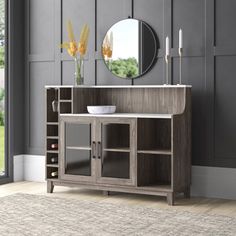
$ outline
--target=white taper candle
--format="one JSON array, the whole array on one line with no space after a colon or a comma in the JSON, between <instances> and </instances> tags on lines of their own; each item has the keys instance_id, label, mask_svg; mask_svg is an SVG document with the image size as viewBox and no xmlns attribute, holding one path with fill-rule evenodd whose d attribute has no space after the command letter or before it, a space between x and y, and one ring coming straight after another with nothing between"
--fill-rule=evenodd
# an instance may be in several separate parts
<instances>
[{"instance_id":1,"label":"white taper candle","mask_svg":"<svg viewBox=\"0 0 236 236\"><path fill-rule=\"evenodd\" d=\"M170 48L169 41L169 37L166 37L166 56L169 56L170 54Z\"/></svg>"},{"instance_id":2,"label":"white taper candle","mask_svg":"<svg viewBox=\"0 0 236 236\"><path fill-rule=\"evenodd\" d=\"M182 50L183 46L183 32L181 28L179 31L179 48L181 48Z\"/></svg>"}]
</instances>

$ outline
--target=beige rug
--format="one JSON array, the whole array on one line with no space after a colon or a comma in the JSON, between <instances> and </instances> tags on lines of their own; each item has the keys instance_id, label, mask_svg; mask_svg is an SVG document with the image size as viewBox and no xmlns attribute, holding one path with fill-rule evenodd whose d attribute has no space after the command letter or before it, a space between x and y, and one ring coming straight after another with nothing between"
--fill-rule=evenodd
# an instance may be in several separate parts
<instances>
[{"instance_id":1,"label":"beige rug","mask_svg":"<svg viewBox=\"0 0 236 236\"><path fill-rule=\"evenodd\" d=\"M23 194L17 194L0 198L0 236L33 236L37 235L48 236L72 236L88 235L105 236L110 235L115 236L130 235L147 235L195 236L193 235L212 236L224 235L236 236L236 218L231 217L202 214L197 214L177 211L173 209L169 210L165 210L142 207L135 207L105 203L48 197L44 196Z\"/></svg>"}]
</instances>

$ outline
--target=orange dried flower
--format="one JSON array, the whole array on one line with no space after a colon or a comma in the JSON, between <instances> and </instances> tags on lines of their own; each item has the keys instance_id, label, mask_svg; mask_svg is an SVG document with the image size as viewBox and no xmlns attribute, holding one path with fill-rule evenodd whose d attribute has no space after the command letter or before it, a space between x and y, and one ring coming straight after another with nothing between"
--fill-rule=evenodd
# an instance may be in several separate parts
<instances>
[{"instance_id":1,"label":"orange dried flower","mask_svg":"<svg viewBox=\"0 0 236 236\"><path fill-rule=\"evenodd\" d=\"M107 34L105 37L104 42L103 40L102 53L104 57L110 58L112 57L113 49L113 32L110 32L110 35Z\"/></svg>"},{"instance_id":2,"label":"orange dried flower","mask_svg":"<svg viewBox=\"0 0 236 236\"><path fill-rule=\"evenodd\" d=\"M78 48L78 50L81 55L85 55L86 51L85 44L83 43L79 43Z\"/></svg>"},{"instance_id":3,"label":"orange dried flower","mask_svg":"<svg viewBox=\"0 0 236 236\"><path fill-rule=\"evenodd\" d=\"M110 58L112 57L112 52L111 48L108 47L106 53L107 57Z\"/></svg>"},{"instance_id":4,"label":"orange dried flower","mask_svg":"<svg viewBox=\"0 0 236 236\"><path fill-rule=\"evenodd\" d=\"M70 56L75 57L77 52L78 52L77 44L74 42L70 42L69 45L70 45L68 49L67 50Z\"/></svg>"},{"instance_id":5,"label":"orange dried flower","mask_svg":"<svg viewBox=\"0 0 236 236\"><path fill-rule=\"evenodd\" d=\"M79 52L82 58L85 54L86 54L88 42L89 34L89 27L86 25L83 26L80 37L80 41L77 46L77 44L74 35L73 29L71 21L68 21L67 26L68 33L70 42L66 42L61 45L61 48L63 48L67 49L68 54L73 57L76 57L77 53Z\"/></svg>"}]
</instances>

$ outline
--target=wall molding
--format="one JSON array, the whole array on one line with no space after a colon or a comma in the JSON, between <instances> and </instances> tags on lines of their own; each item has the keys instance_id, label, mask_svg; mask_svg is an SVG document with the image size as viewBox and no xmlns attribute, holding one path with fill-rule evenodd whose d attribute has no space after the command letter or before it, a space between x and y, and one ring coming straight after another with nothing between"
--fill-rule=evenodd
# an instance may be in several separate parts
<instances>
[{"instance_id":1,"label":"wall molding","mask_svg":"<svg viewBox=\"0 0 236 236\"><path fill-rule=\"evenodd\" d=\"M28 56L28 60L29 64L31 62L54 62L55 60L55 55L53 54L29 54Z\"/></svg>"},{"instance_id":2,"label":"wall molding","mask_svg":"<svg viewBox=\"0 0 236 236\"><path fill-rule=\"evenodd\" d=\"M236 168L209 167L197 166L192 166L192 181L191 192L192 196L198 196L214 198L219 198L236 200L236 185L235 181L236 177Z\"/></svg>"},{"instance_id":3,"label":"wall molding","mask_svg":"<svg viewBox=\"0 0 236 236\"><path fill-rule=\"evenodd\" d=\"M236 177L236 169L230 168L209 167L197 166L192 166L192 176L191 195L196 197L200 197L219 198L236 200L236 185L235 181ZM14 157L14 182L22 181L45 182L45 156L33 155L18 155Z\"/></svg>"}]
</instances>

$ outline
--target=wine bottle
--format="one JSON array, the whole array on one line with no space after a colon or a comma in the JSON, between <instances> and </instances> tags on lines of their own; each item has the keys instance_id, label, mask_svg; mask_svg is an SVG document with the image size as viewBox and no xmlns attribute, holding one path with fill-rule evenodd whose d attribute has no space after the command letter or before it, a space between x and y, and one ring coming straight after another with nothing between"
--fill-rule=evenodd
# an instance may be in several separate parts
<instances>
[{"instance_id":1,"label":"wine bottle","mask_svg":"<svg viewBox=\"0 0 236 236\"><path fill-rule=\"evenodd\" d=\"M58 144L57 143L53 143L52 145L51 143L51 149L55 149L56 151L58 148Z\"/></svg>"},{"instance_id":2,"label":"wine bottle","mask_svg":"<svg viewBox=\"0 0 236 236\"><path fill-rule=\"evenodd\" d=\"M53 177L57 177L58 175L58 171L53 171L55 172L51 172L51 176Z\"/></svg>"},{"instance_id":3,"label":"wine bottle","mask_svg":"<svg viewBox=\"0 0 236 236\"><path fill-rule=\"evenodd\" d=\"M58 163L58 158L56 157L52 157L51 159L51 163Z\"/></svg>"}]
</instances>

